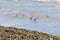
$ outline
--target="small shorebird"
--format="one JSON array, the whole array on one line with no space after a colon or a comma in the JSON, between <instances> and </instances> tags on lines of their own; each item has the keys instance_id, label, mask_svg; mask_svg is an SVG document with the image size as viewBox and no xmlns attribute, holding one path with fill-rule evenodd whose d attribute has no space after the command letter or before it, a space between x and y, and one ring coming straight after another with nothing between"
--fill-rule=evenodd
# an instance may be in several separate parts
<instances>
[{"instance_id":1,"label":"small shorebird","mask_svg":"<svg viewBox=\"0 0 60 40\"><path fill-rule=\"evenodd\" d=\"M37 21L36 17L35 19L33 19L36 24L36 19Z\"/></svg>"},{"instance_id":2,"label":"small shorebird","mask_svg":"<svg viewBox=\"0 0 60 40\"><path fill-rule=\"evenodd\" d=\"M34 18L32 17L28 19L32 20Z\"/></svg>"},{"instance_id":3,"label":"small shorebird","mask_svg":"<svg viewBox=\"0 0 60 40\"><path fill-rule=\"evenodd\" d=\"M37 18L31 17L30 20L32 20L36 23Z\"/></svg>"}]
</instances>

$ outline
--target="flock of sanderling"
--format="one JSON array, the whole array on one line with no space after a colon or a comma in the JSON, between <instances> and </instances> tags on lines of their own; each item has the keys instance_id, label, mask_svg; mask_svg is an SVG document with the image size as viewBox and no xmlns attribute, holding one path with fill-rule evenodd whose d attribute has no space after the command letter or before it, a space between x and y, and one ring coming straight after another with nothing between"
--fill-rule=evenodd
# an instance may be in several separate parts
<instances>
[{"instance_id":1,"label":"flock of sanderling","mask_svg":"<svg viewBox=\"0 0 60 40\"><path fill-rule=\"evenodd\" d=\"M47 15L45 16L39 15L41 16L36 16L32 15L32 12L31 11L27 11L26 13L26 9L24 12L24 10L20 10L13 8L4 7L0 7L0 11L8 11L16 13L15 17L19 17L20 15L18 14L21 14L24 18L26 15L30 16L28 15L32 16L28 19L33 20L34 20L35 23L36 21L36 20L41 18L44 19L52 20L56 21L60 21L60 19L51 17Z\"/></svg>"},{"instance_id":2,"label":"flock of sanderling","mask_svg":"<svg viewBox=\"0 0 60 40\"><path fill-rule=\"evenodd\" d=\"M5 6L0 6L0 11L7 11L16 13L15 17L19 17L20 15L21 14L24 18L26 14L28 18L29 15L31 17L28 19L33 20L34 20L35 23L36 21L36 20L41 18L44 19L56 21L59 21L60 23L60 19L52 17L48 16L50 15L42 16L43 15L38 16L32 15L32 12L31 11L21 10L14 8L9 8ZM52 6L44 7L43 5L43 8L45 8L52 7L50 8L56 7L60 7L58 6ZM19 0L8 0L11 1L21 1Z\"/></svg>"}]
</instances>

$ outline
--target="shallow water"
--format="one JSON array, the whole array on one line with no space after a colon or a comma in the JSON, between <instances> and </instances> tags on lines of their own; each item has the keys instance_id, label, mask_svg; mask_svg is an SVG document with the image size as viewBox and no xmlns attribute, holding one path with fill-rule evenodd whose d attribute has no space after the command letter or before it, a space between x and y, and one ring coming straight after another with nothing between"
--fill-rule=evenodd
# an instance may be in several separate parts
<instances>
[{"instance_id":1,"label":"shallow water","mask_svg":"<svg viewBox=\"0 0 60 40\"><path fill-rule=\"evenodd\" d=\"M7 0L3 1L1 0L0 2L0 6L4 8L5 7L13 9L13 8L17 10L20 10L20 12L18 13L12 11L14 10L10 11L12 10L8 11L4 10L6 11L4 11L0 9L0 25L9 26L20 28L29 29L30 30L34 30L47 33L57 35L59 36L60 34L60 30L59 32L60 28L60 6L59 8L60 4L60 3L50 2L19 2L5 1ZM31 17L34 16L35 19L38 15L39 17L36 21L28 19ZM18 14L18 16L15 15ZM24 16L21 15L25 14L24 15ZM47 17L48 16L50 17Z\"/></svg>"}]
</instances>

